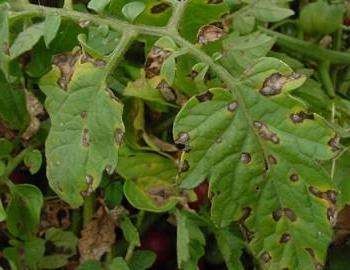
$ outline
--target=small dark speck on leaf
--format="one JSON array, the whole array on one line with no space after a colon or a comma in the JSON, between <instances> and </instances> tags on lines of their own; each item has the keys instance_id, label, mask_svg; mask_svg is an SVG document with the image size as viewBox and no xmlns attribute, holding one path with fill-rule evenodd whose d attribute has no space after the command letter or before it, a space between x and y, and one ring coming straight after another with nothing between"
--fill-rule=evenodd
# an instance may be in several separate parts
<instances>
[{"instance_id":1,"label":"small dark speck on leaf","mask_svg":"<svg viewBox=\"0 0 350 270\"><path fill-rule=\"evenodd\" d=\"M213 95L209 90L204 93L196 96L196 97L199 102L203 102L210 101L213 97Z\"/></svg>"},{"instance_id":2,"label":"small dark speck on leaf","mask_svg":"<svg viewBox=\"0 0 350 270\"><path fill-rule=\"evenodd\" d=\"M92 185L93 181L93 177L91 175L87 175L86 178L86 182L88 185Z\"/></svg>"},{"instance_id":3,"label":"small dark speck on leaf","mask_svg":"<svg viewBox=\"0 0 350 270\"><path fill-rule=\"evenodd\" d=\"M284 213L287 218L291 221L293 222L296 221L297 217L293 210L289 208L284 208Z\"/></svg>"},{"instance_id":4,"label":"small dark speck on leaf","mask_svg":"<svg viewBox=\"0 0 350 270\"><path fill-rule=\"evenodd\" d=\"M188 171L190 167L188 162L187 160L183 160L181 163L180 168L179 167L180 172L184 172Z\"/></svg>"},{"instance_id":5,"label":"small dark speck on leaf","mask_svg":"<svg viewBox=\"0 0 350 270\"><path fill-rule=\"evenodd\" d=\"M331 207L327 209L327 218L329 221L331 225L335 225L336 223L336 209L333 207Z\"/></svg>"},{"instance_id":6,"label":"small dark speck on leaf","mask_svg":"<svg viewBox=\"0 0 350 270\"><path fill-rule=\"evenodd\" d=\"M336 137L331 138L328 143L328 144L331 148L332 151L335 152L340 150L340 148L339 144L340 140L339 136L334 136Z\"/></svg>"},{"instance_id":7,"label":"small dark speck on leaf","mask_svg":"<svg viewBox=\"0 0 350 270\"><path fill-rule=\"evenodd\" d=\"M238 106L238 103L235 101L229 104L228 105L227 107L228 111L233 112L235 111Z\"/></svg>"},{"instance_id":8,"label":"small dark speck on leaf","mask_svg":"<svg viewBox=\"0 0 350 270\"><path fill-rule=\"evenodd\" d=\"M121 145L123 143L124 131L122 129L118 128L117 128L115 132L115 141L117 145Z\"/></svg>"},{"instance_id":9,"label":"small dark speck on leaf","mask_svg":"<svg viewBox=\"0 0 350 270\"><path fill-rule=\"evenodd\" d=\"M187 143L189 139L189 134L186 132L180 132L177 139L175 141L176 144L181 144L183 145Z\"/></svg>"},{"instance_id":10,"label":"small dark speck on leaf","mask_svg":"<svg viewBox=\"0 0 350 270\"><path fill-rule=\"evenodd\" d=\"M86 128L84 128L82 134L82 144L84 147L88 147L90 145L89 130Z\"/></svg>"},{"instance_id":11,"label":"small dark speck on leaf","mask_svg":"<svg viewBox=\"0 0 350 270\"><path fill-rule=\"evenodd\" d=\"M298 174L294 173L290 175L290 179L292 182L296 182L300 179L299 178Z\"/></svg>"},{"instance_id":12,"label":"small dark speck on leaf","mask_svg":"<svg viewBox=\"0 0 350 270\"><path fill-rule=\"evenodd\" d=\"M271 255L267 252L266 251L262 253L260 257L261 261L262 261L266 264L267 263L271 260Z\"/></svg>"},{"instance_id":13,"label":"small dark speck on leaf","mask_svg":"<svg viewBox=\"0 0 350 270\"><path fill-rule=\"evenodd\" d=\"M274 155L270 155L269 154L268 159L270 165L274 165L277 164L277 160L276 157L272 156Z\"/></svg>"},{"instance_id":14,"label":"small dark speck on leaf","mask_svg":"<svg viewBox=\"0 0 350 270\"><path fill-rule=\"evenodd\" d=\"M279 221L282 216L283 212L281 208L278 209L274 211L273 210L272 216L275 221Z\"/></svg>"},{"instance_id":15,"label":"small dark speck on leaf","mask_svg":"<svg viewBox=\"0 0 350 270\"><path fill-rule=\"evenodd\" d=\"M86 111L82 111L84 112L80 112L82 113L80 114L82 119L86 119L87 115L87 112Z\"/></svg>"},{"instance_id":16,"label":"small dark speck on leaf","mask_svg":"<svg viewBox=\"0 0 350 270\"><path fill-rule=\"evenodd\" d=\"M249 153L243 152L242 154L241 152L241 156L240 159L242 163L247 164L251 162L251 155Z\"/></svg>"},{"instance_id":17,"label":"small dark speck on leaf","mask_svg":"<svg viewBox=\"0 0 350 270\"><path fill-rule=\"evenodd\" d=\"M286 233L282 234L282 235L280 239L280 243L287 243L291 238L290 234Z\"/></svg>"},{"instance_id":18,"label":"small dark speck on leaf","mask_svg":"<svg viewBox=\"0 0 350 270\"><path fill-rule=\"evenodd\" d=\"M291 119L293 123L301 123L306 119L312 120L314 119L314 115L311 113L307 113L303 111L301 111L297 113L293 113L290 115L290 119Z\"/></svg>"}]
</instances>

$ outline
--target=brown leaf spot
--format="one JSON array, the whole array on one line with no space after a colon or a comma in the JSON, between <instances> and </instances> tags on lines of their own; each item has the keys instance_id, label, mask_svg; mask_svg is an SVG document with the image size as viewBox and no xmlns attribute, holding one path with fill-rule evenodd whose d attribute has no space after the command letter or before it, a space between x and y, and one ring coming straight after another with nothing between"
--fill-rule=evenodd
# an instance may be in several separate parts
<instances>
[{"instance_id":1,"label":"brown leaf spot","mask_svg":"<svg viewBox=\"0 0 350 270\"><path fill-rule=\"evenodd\" d=\"M238 222L238 223L243 224L247 218L251 215L252 209L249 207L245 207L244 209L243 207L242 215Z\"/></svg>"},{"instance_id":2,"label":"brown leaf spot","mask_svg":"<svg viewBox=\"0 0 350 270\"><path fill-rule=\"evenodd\" d=\"M115 234L115 225L112 219L104 209L103 207L100 207L98 211L96 216L85 226L81 232L81 237L79 241L80 263L84 262L88 260L100 260L102 256L106 253L110 251L112 246L115 242L116 235Z\"/></svg>"},{"instance_id":3,"label":"brown leaf spot","mask_svg":"<svg viewBox=\"0 0 350 270\"><path fill-rule=\"evenodd\" d=\"M287 76L285 76L279 73L275 73L270 76L264 81L263 86L260 90L260 93L265 96L273 96L281 93L283 86L289 81L299 79L302 75L297 73L292 73L291 75Z\"/></svg>"},{"instance_id":4,"label":"brown leaf spot","mask_svg":"<svg viewBox=\"0 0 350 270\"><path fill-rule=\"evenodd\" d=\"M164 99L169 102L173 102L177 100L177 98L175 90L171 87L169 85L166 81L162 80L158 85L157 88L160 92Z\"/></svg>"},{"instance_id":5,"label":"brown leaf spot","mask_svg":"<svg viewBox=\"0 0 350 270\"><path fill-rule=\"evenodd\" d=\"M44 115L45 111L43 106L40 102L31 92L27 91L25 91L26 102L26 106L30 119L29 125L22 135L21 137L25 140L28 140L36 134L40 127L40 121L39 116Z\"/></svg>"},{"instance_id":6,"label":"brown leaf spot","mask_svg":"<svg viewBox=\"0 0 350 270\"><path fill-rule=\"evenodd\" d=\"M218 4L223 2L223 0L208 0L207 3L210 4Z\"/></svg>"},{"instance_id":7,"label":"brown leaf spot","mask_svg":"<svg viewBox=\"0 0 350 270\"><path fill-rule=\"evenodd\" d=\"M86 53L84 53L81 58L81 62L84 63L90 63L92 64L96 67L104 67L106 66L106 62L105 61L93 58L93 57Z\"/></svg>"},{"instance_id":8,"label":"brown leaf spot","mask_svg":"<svg viewBox=\"0 0 350 270\"><path fill-rule=\"evenodd\" d=\"M247 164L251 162L251 155L249 153L245 152L244 152L240 154L242 155L241 156L240 159L242 163Z\"/></svg>"},{"instance_id":9,"label":"brown leaf spot","mask_svg":"<svg viewBox=\"0 0 350 270\"><path fill-rule=\"evenodd\" d=\"M290 179L292 182L296 182L299 181L299 175L295 173L294 173L290 175Z\"/></svg>"},{"instance_id":10,"label":"brown leaf spot","mask_svg":"<svg viewBox=\"0 0 350 270\"><path fill-rule=\"evenodd\" d=\"M107 164L109 165L106 165L105 170L108 175L112 175L114 171L114 170L111 165Z\"/></svg>"},{"instance_id":11,"label":"brown leaf spot","mask_svg":"<svg viewBox=\"0 0 350 270\"><path fill-rule=\"evenodd\" d=\"M330 149L334 152L336 152L340 150L340 148L339 144L340 140L339 136L336 135L336 136L330 139L328 143L328 145L332 148Z\"/></svg>"},{"instance_id":12,"label":"brown leaf spot","mask_svg":"<svg viewBox=\"0 0 350 270\"><path fill-rule=\"evenodd\" d=\"M315 258L315 254L313 249L311 248L305 248L305 250L309 253L312 258Z\"/></svg>"},{"instance_id":13,"label":"brown leaf spot","mask_svg":"<svg viewBox=\"0 0 350 270\"><path fill-rule=\"evenodd\" d=\"M276 133L273 132L269 130L269 129L266 125L259 121L255 121L253 124L254 126L258 131L258 133L263 139L268 140L275 144L278 144L280 140L279 139Z\"/></svg>"},{"instance_id":14,"label":"brown leaf spot","mask_svg":"<svg viewBox=\"0 0 350 270\"><path fill-rule=\"evenodd\" d=\"M244 239L249 243L254 237L254 232L249 230L244 224L240 224L240 228Z\"/></svg>"},{"instance_id":15,"label":"brown leaf spot","mask_svg":"<svg viewBox=\"0 0 350 270\"><path fill-rule=\"evenodd\" d=\"M156 14L164 12L166 10L171 7L170 4L166 3L163 2L163 3L158 4L152 7L151 9L151 13Z\"/></svg>"},{"instance_id":16,"label":"brown leaf spot","mask_svg":"<svg viewBox=\"0 0 350 270\"><path fill-rule=\"evenodd\" d=\"M94 180L92 176L91 175L87 175L86 178L86 182L88 185L92 185L93 184L93 180Z\"/></svg>"},{"instance_id":17,"label":"brown leaf spot","mask_svg":"<svg viewBox=\"0 0 350 270\"><path fill-rule=\"evenodd\" d=\"M70 211L69 205L58 199L54 199L52 200L46 200L43 209L41 213L40 227L40 231L43 232L52 227L66 229L70 226L71 222L70 221Z\"/></svg>"},{"instance_id":18,"label":"brown leaf spot","mask_svg":"<svg viewBox=\"0 0 350 270\"><path fill-rule=\"evenodd\" d=\"M286 233L282 234L282 235L279 242L282 243L287 243L291 238L290 234Z\"/></svg>"},{"instance_id":19,"label":"brown leaf spot","mask_svg":"<svg viewBox=\"0 0 350 270\"><path fill-rule=\"evenodd\" d=\"M59 69L61 73L61 77L58 79L58 83L62 89L66 90L71 79L73 75L75 68L74 68L76 63L79 59L81 55L79 50L78 52L72 53L64 53L54 56L53 60L53 64L57 66Z\"/></svg>"},{"instance_id":20,"label":"brown leaf spot","mask_svg":"<svg viewBox=\"0 0 350 270\"><path fill-rule=\"evenodd\" d=\"M117 128L115 132L115 142L117 145L121 145L123 142L124 135L124 131L122 129L118 128Z\"/></svg>"},{"instance_id":21,"label":"brown leaf spot","mask_svg":"<svg viewBox=\"0 0 350 270\"><path fill-rule=\"evenodd\" d=\"M170 55L170 51L164 50L158 47L153 47L147 57L146 62L146 66L145 70L147 78L151 78L156 76L160 74L160 71L164 61Z\"/></svg>"},{"instance_id":22,"label":"brown leaf spot","mask_svg":"<svg viewBox=\"0 0 350 270\"><path fill-rule=\"evenodd\" d=\"M155 187L150 187L147 191L147 192L150 196L157 206L161 206L165 204L166 202L170 197L174 193L169 189L171 188L159 186L153 186Z\"/></svg>"},{"instance_id":23,"label":"brown leaf spot","mask_svg":"<svg viewBox=\"0 0 350 270\"><path fill-rule=\"evenodd\" d=\"M292 209L288 208L284 208L283 211L284 209L284 213L287 218L291 221L293 222L296 221L297 217L295 213Z\"/></svg>"},{"instance_id":24,"label":"brown leaf spot","mask_svg":"<svg viewBox=\"0 0 350 270\"><path fill-rule=\"evenodd\" d=\"M82 119L86 119L87 117L87 112L86 111L82 111L80 115Z\"/></svg>"},{"instance_id":25,"label":"brown leaf spot","mask_svg":"<svg viewBox=\"0 0 350 270\"><path fill-rule=\"evenodd\" d=\"M223 37L226 33L223 29L218 27L214 25L204 25L206 26L202 26L199 31L197 37L198 43L204 45L208 43L216 41Z\"/></svg>"},{"instance_id":26,"label":"brown leaf spot","mask_svg":"<svg viewBox=\"0 0 350 270\"><path fill-rule=\"evenodd\" d=\"M82 132L82 138L81 140L82 144L84 147L88 147L90 144L89 134L89 130L86 128L84 128Z\"/></svg>"},{"instance_id":27,"label":"brown leaf spot","mask_svg":"<svg viewBox=\"0 0 350 270\"><path fill-rule=\"evenodd\" d=\"M196 96L196 97L199 102L203 102L210 101L213 97L213 95L209 90L204 93Z\"/></svg>"},{"instance_id":28,"label":"brown leaf spot","mask_svg":"<svg viewBox=\"0 0 350 270\"><path fill-rule=\"evenodd\" d=\"M306 119L312 120L314 119L314 115L311 113L307 113L303 111L301 111L297 113L293 113L290 115L290 119L291 119L293 123L301 123Z\"/></svg>"},{"instance_id":29,"label":"brown leaf spot","mask_svg":"<svg viewBox=\"0 0 350 270\"><path fill-rule=\"evenodd\" d=\"M271 155L268 156L268 161L270 165L276 165L277 164L277 160L275 156Z\"/></svg>"},{"instance_id":30,"label":"brown leaf spot","mask_svg":"<svg viewBox=\"0 0 350 270\"><path fill-rule=\"evenodd\" d=\"M266 264L267 263L271 260L271 255L266 251L265 251L261 254L260 258L262 262Z\"/></svg>"},{"instance_id":31,"label":"brown leaf spot","mask_svg":"<svg viewBox=\"0 0 350 270\"><path fill-rule=\"evenodd\" d=\"M238 105L239 104L235 101L233 102L230 103L230 105L229 103L227 107L228 111L233 112L237 109Z\"/></svg>"},{"instance_id":32,"label":"brown leaf spot","mask_svg":"<svg viewBox=\"0 0 350 270\"><path fill-rule=\"evenodd\" d=\"M283 212L281 208L278 209L274 211L273 210L272 216L273 218L276 222L279 221L283 214Z\"/></svg>"},{"instance_id":33,"label":"brown leaf spot","mask_svg":"<svg viewBox=\"0 0 350 270\"><path fill-rule=\"evenodd\" d=\"M180 168L179 166L179 171L181 172L185 172L189 170L190 167L188 162L187 160L183 160L181 163Z\"/></svg>"},{"instance_id":34,"label":"brown leaf spot","mask_svg":"<svg viewBox=\"0 0 350 270\"><path fill-rule=\"evenodd\" d=\"M177 139L175 141L176 144L180 144L185 145L189 140L189 134L186 132L180 132Z\"/></svg>"},{"instance_id":35,"label":"brown leaf spot","mask_svg":"<svg viewBox=\"0 0 350 270\"><path fill-rule=\"evenodd\" d=\"M89 26L91 22L88 20L80 20L79 19L78 24L81 28L85 28Z\"/></svg>"},{"instance_id":36,"label":"brown leaf spot","mask_svg":"<svg viewBox=\"0 0 350 270\"><path fill-rule=\"evenodd\" d=\"M334 226L336 224L337 220L337 216L336 209L333 207L331 207L327 209L327 218L332 226Z\"/></svg>"},{"instance_id":37,"label":"brown leaf spot","mask_svg":"<svg viewBox=\"0 0 350 270\"><path fill-rule=\"evenodd\" d=\"M323 199L329 202L334 205L335 203L336 205L337 197L337 192L334 190L328 190L324 192L320 191L315 187L314 186L310 186L309 188L309 192L313 194L315 196L321 199Z\"/></svg>"}]
</instances>

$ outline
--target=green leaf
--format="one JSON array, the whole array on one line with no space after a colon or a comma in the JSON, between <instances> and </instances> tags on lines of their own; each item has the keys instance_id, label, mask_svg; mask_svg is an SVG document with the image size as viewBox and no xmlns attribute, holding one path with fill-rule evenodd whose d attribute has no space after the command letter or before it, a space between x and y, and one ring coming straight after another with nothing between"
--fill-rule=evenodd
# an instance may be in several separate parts
<instances>
[{"instance_id":1,"label":"green leaf","mask_svg":"<svg viewBox=\"0 0 350 270\"><path fill-rule=\"evenodd\" d=\"M45 237L47 242L48 241L49 241L57 247L63 249L66 256L71 256L75 254L76 252L76 248L78 243L78 239L73 232L69 231L63 231L62 229L56 228L50 228L46 233Z\"/></svg>"},{"instance_id":2,"label":"green leaf","mask_svg":"<svg viewBox=\"0 0 350 270\"><path fill-rule=\"evenodd\" d=\"M88 8L93 10L97 12L98 13L99 13L103 12L106 7L110 2L110 0L91 0L88 4Z\"/></svg>"},{"instance_id":3,"label":"green leaf","mask_svg":"<svg viewBox=\"0 0 350 270\"><path fill-rule=\"evenodd\" d=\"M139 151L139 152L124 149L119 156L118 173L126 179L124 186L124 192L126 197L131 204L138 209L156 212L168 211L175 206L178 200L177 190L175 189L173 184L175 180L176 172L176 166L172 161L156 154L148 153Z\"/></svg>"},{"instance_id":4,"label":"green leaf","mask_svg":"<svg viewBox=\"0 0 350 270\"><path fill-rule=\"evenodd\" d=\"M245 270L240 260L240 258L242 255L244 247L244 242L238 237L236 232L229 228L220 229L215 231L215 235L218 247L220 251L224 258L228 270Z\"/></svg>"},{"instance_id":5,"label":"green leaf","mask_svg":"<svg viewBox=\"0 0 350 270\"><path fill-rule=\"evenodd\" d=\"M4 175L4 174L6 170L6 164L2 161L0 159L0 176Z\"/></svg>"},{"instance_id":6,"label":"green leaf","mask_svg":"<svg viewBox=\"0 0 350 270\"><path fill-rule=\"evenodd\" d=\"M123 184L120 182L113 182L107 186L105 190L105 202L108 207L112 209L113 208L121 203L123 198Z\"/></svg>"},{"instance_id":7,"label":"green leaf","mask_svg":"<svg viewBox=\"0 0 350 270\"><path fill-rule=\"evenodd\" d=\"M98 27L89 27L88 37L84 34L78 35L78 39L84 50L92 56L103 59L105 56L110 54L118 44L120 38L120 34L116 32L111 30L107 26L103 25Z\"/></svg>"},{"instance_id":8,"label":"green leaf","mask_svg":"<svg viewBox=\"0 0 350 270\"><path fill-rule=\"evenodd\" d=\"M9 26L8 17L8 13L9 12L0 10L0 68L3 73L7 76L8 76L8 68L9 70L8 64L10 60L8 53L9 43Z\"/></svg>"},{"instance_id":9,"label":"green leaf","mask_svg":"<svg viewBox=\"0 0 350 270\"><path fill-rule=\"evenodd\" d=\"M40 151L38 150L33 150L28 152L27 152L24 157L24 163L27 168L29 168L30 173L33 174L37 173L39 170L41 166L42 162L42 155Z\"/></svg>"},{"instance_id":10,"label":"green leaf","mask_svg":"<svg viewBox=\"0 0 350 270\"><path fill-rule=\"evenodd\" d=\"M178 265L179 269L191 270L192 269L197 269L197 265L199 260L204 254L205 239L203 234L197 224L187 217L185 213L177 211L177 255Z\"/></svg>"},{"instance_id":11,"label":"green leaf","mask_svg":"<svg viewBox=\"0 0 350 270\"><path fill-rule=\"evenodd\" d=\"M47 15L44 22L43 33L44 40L47 48L49 48L49 46L51 42L55 37L59 29L61 22L61 17L58 15L54 14L50 14L48 15Z\"/></svg>"},{"instance_id":12,"label":"green leaf","mask_svg":"<svg viewBox=\"0 0 350 270\"><path fill-rule=\"evenodd\" d=\"M326 1L322 1L318 0L318 1L305 5L301 11L300 16L300 25L303 30L307 33L320 34L326 35L336 31L337 29L341 28L343 21L343 9L338 5L329 5Z\"/></svg>"},{"instance_id":13,"label":"green leaf","mask_svg":"<svg viewBox=\"0 0 350 270\"><path fill-rule=\"evenodd\" d=\"M25 52L31 50L41 37L43 33L44 25L44 23L39 23L31 26L27 28L17 36L12 45L10 49L10 53L11 59L15 59L16 58Z\"/></svg>"},{"instance_id":14,"label":"green leaf","mask_svg":"<svg viewBox=\"0 0 350 270\"><path fill-rule=\"evenodd\" d=\"M37 269L37 265L40 260L44 255L45 251L45 240L38 238L33 239L22 243L18 241L12 241L13 247L9 247L4 250L4 254L7 259L15 263L19 269Z\"/></svg>"},{"instance_id":15,"label":"green leaf","mask_svg":"<svg viewBox=\"0 0 350 270\"><path fill-rule=\"evenodd\" d=\"M101 270L103 269L100 262L98 261L94 261L90 260L92 261L87 261L83 263L80 266L79 264L78 270Z\"/></svg>"},{"instance_id":16,"label":"green leaf","mask_svg":"<svg viewBox=\"0 0 350 270\"><path fill-rule=\"evenodd\" d=\"M17 89L11 84L7 81L3 73L0 70L0 118L11 128L19 130L23 130L26 126L29 118L27 113L26 106L25 92L21 89Z\"/></svg>"},{"instance_id":17,"label":"green leaf","mask_svg":"<svg viewBox=\"0 0 350 270\"><path fill-rule=\"evenodd\" d=\"M170 56L164 62L161 68L161 72L160 73L161 75L166 81L170 86L173 85L175 79L176 67L175 58Z\"/></svg>"},{"instance_id":18,"label":"green leaf","mask_svg":"<svg viewBox=\"0 0 350 270\"><path fill-rule=\"evenodd\" d=\"M262 33L257 32L244 36L238 36L234 33L230 35L224 39L223 44L224 55L222 59L223 62L229 69L242 71L250 66L262 57L266 55L271 49L275 41L275 39Z\"/></svg>"},{"instance_id":19,"label":"green leaf","mask_svg":"<svg viewBox=\"0 0 350 270\"><path fill-rule=\"evenodd\" d=\"M67 256L66 255L54 254L52 255L48 255L43 257L38 264L39 269L57 269L65 266L68 262Z\"/></svg>"},{"instance_id":20,"label":"green leaf","mask_svg":"<svg viewBox=\"0 0 350 270\"><path fill-rule=\"evenodd\" d=\"M163 36L156 41L154 45L155 46L167 51L176 51L178 48L177 44L175 42L171 37L167 36Z\"/></svg>"},{"instance_id":21,"label":"green leaf","mask_svg":"<svg viewBox=\"0 0 350 270\"><path fill-rule=\"evenodd\" d=\"M128 20L133 21L145 10L145 4L142 2L138 1L134 1L129 3L128 3L123 6L122 11L123 14Z\"/></svg>"},{"instance_id":22,"label":"green leaf","mask_svg":"<svg viewBox=\"0 0 350 270\"><path fill-rule=\"evenodd\" d=\"M193 43L197 43L197 35L201 26L205 25L220 21L223 15L229 11L228 7L224 1L222 3L212 4L208 3L208 1L204 0L189 0L186 9L180 22L179 29L181 35L186 39Z\"/></svg>"},{"instance_id":23,"label":"green leaf","mask_svg":"<svg viewBox=\"0 0 350 270\"><path fill-rule=\"evenodd\" d=\"M239 12L234 16L233 23L233 29L243 35L248 34L252 32L255 26L256 21L254 16L251 15L246 13L240 12Z\"/></svg>"},{"instance_id":24,"label":"green leaf","mask_svg":"<svg viewBox=\"0 0 350 270\"><path fill-rule=\"evenodd\" d=\"M272 0L260 0L255 3L254 2L252 10L257 19L264 22L276 22L284 19L294 14L293 10L283 7L276 5L276 1Z\"/></svg>"},{"instance_id":25,"label":"green leaf","mask_svg":"<svg viewBox=\"0 0 350 270\"><path fill-rule=\"evenodd\" d=\"M1 200L0 201L0 222L3 222L6 218L6 213Z\"/></svg>"},{"instance_id":26,"label":"green leaf","mask_svg":"<svg viewBox=\"0 0 350 270\"><path fill-rule=\"evenodd\" d=\"M120 224L120 228L122 229L124 237L128 242L134 246L140 246L140 241L139 234L136 227L134 226L129 217L125 216L121 221Z\"/></svg>"},{"instance_id":27,"label":"green leaf","mask_svg":"<svg viewBox=\"0 0 350 270\"><path fill-rule=\"evenodd\" d=\"M180 174L183 188L193 188L206 179L210 179L212 196L212 220L219 226L225 227L235 220L243 219L245 226L244 233L254 255L259 258L262 269L294 269L296 265L303 265L304 269L313 268L315 258L323 264L332 234L330 222L333 218L335 192L329 177L315 160L329 160L336 154L332 151L336 147L335 134L323 118L308 111L304 104L287 93L305 81L305 77L293 74L290 68L277 59L264 58L244 73L244 80L236 85L234 94L226 90L215 89L201 96L191 98L178 114L175 120L173 134L176 142L186 146L181 159L188 169ZM305 247L311 249L315 255L311 256Z\"/></svg>"},{"instance_id":28,"label":"green leaf","mask_svg":"<svg viewBox=\"0 0 350 270\"><path fill-rule=\"evenodd\" d=\"M4 138L0 138L0 158L6 158L10 156L14 146L13 145L10 141Z\"/></svg>"},{"instance_id":29,"label":"green leaf","mask_svg":"<svg viewBox=\"0 0 350 270\"><path fill-rule=\"evenodd\" d=\"M147 250L136 250L133 255L129 262L128 262L130 270L145 270L150 268L154 263L156 259L156 255L154 252Z\"/></svg>"},{"instance_id":30,"label":"green leaf","mask_svg":"<svg viewBox=\"0 0 350 270\"><path fill-rule=\"evenodd\" d=\"M40 219L41 208L43 204L43 197L41 191L36 187L32 185L26 184L20 185L15 185L11 187L11 199L9 204L6 209L7 219L7 227L11 234L22 239L27 239L31 237L37 231Z\"/></svg>"},{"instance_id":31,"label":"green leaf","mask_svg":"<svg viewBox=\"0 0 350 270\"><path fill-rule=\"evenodd\" d=\"M127 264L122 257L116 257L118 258L114 258L111 263L108 267L108 270L130 270Z\"/></svg>"},{"instance_id":32,"label":"green leaf","mask_svg":"<svg viewBox=\"0 0 350 270\"><path fill-rule=\"evenodd\" d=\"M83 64L77 63L74 67L74 74L66 91L60 88L57 83L61 72L56 68L40 80L40 87L46 95L46 107L51 117L51 129L46 144L47 173L51 187L59 196L73 207L79 207L83 202L82 195L86 196L99 186L104 169L113 172L116 166L118 149L124 133L124 127L122 121L122 115L123 105L106 89L105 78L105 70L88 63Z\"/></svg>"}]
</instances>

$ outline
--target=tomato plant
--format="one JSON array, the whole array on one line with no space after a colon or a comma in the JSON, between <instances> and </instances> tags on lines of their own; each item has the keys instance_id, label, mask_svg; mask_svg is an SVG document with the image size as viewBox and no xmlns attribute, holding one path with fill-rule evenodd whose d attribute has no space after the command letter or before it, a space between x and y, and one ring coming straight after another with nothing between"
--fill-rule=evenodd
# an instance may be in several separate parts
<instances>
[{"instance_id":1,"label":"tomato plant","mask_svg":"<svg viewBox=\"0 0 350 270\"><path fill-rule=\"evenodd\" d=\"M345 1L306 1L270 0L242 1L220 0L0 0L0 268L5 269L115 269L122 270L169 269L193 270L200 269L287 269L291 270L318 269L348 269L350 261L344 254L349 250L350 221L347 212L350 201L350 155L349 151L350 101L349 3Z\"/></svg>"}]
</instances>

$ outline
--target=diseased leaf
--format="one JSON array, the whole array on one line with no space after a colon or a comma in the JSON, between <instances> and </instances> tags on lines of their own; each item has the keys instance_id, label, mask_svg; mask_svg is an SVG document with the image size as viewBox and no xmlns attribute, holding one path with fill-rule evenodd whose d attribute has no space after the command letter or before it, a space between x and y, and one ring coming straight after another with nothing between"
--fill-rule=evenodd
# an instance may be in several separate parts
<instances>
[{"instance_id":1,"label":"diseased leaf","mask_svg":"<svg viewBox=\"0 0 350 270\"><path fill-rule=\"evenodd\" d=\"M26 184L19 185L15 185L11 187L11 199L9 204L6 209L7 221L7 227L11 234L19 238L24 240L28 239L34 235L38 228L40 217L41 208L43 204L43 197L41 191L36 187L32 185Z\"/></svg>"},{"instance_id":2,"label":"diseased leaf","mask_svg":"<svg viewBox=\"0 0 350 270\"><path fill-rule=\"evenodd\" d=\"M12 45L10 48L10 55L11 59L15 59L23 53L32 49L42 36L44 27L44 23L39 23L31 26L27 28L17 36Z\"/></svg>"},{"instance_id":3,"label":"diseased leaf","mask_svg":"<svg viewBox=\"0 0 350 270\"><path fill-rule=\"evenodd\" d=\"M58 15L54 14L50 14L48 15L47 15L44 22L43 33L44 40L47 48L49 48L49 46L51 42L55 37L59 29L61 22L61 17Z\"/></svg>"},{"instance_id":4,"label":"diseased leaf","mask_svg":"<svg viewBox=\"0 0 350 270\"><path fill-rule=\"evenodd\" d=\"M67 83L67 92L60 88L56 82L60 79L59 69L55 68L41 80L40 85L47 97L46 106L51 118L51 129L46 144L47 173L50 185L59 196L73 207L79 207L83 202L83 198L93 191L99 185L104 169L113 172L117 162L117 153L123 137L124 131L122 120L122 114L123 106L111 93L106 90L104 69L96 67L89 63L82 63L80 59L72 68L72 75L65 78Z\"/></svg>"},{"instance_id":5,"label":"diseased leaf","mask_svg":"<svg viewBox=\"0 0 350 270\"><path fill-rule=\"evenodd\" d=\"M223 15L228 12L228 7L224 1L220 3L211 3L205 0L189 0L188 4L181 21L179 27L180 34L186 39L193 43L197 43L197 35L201 26L205 25L220 21L222 16Z\"/></svg>"},{"instance_id":6,"label":"diseased leaf","mask_svg":"<svg viewBox=\"0 0 350 270\"><path fill-rule=\"evenodd\" d=\"M175 58L173 57L168 57L164 62L161 68L161 75L166 81L170 86L174 83L175 77L176 67Z\"/></svg>"},{"instance_id":7,"label":"diseased leaf","mask_svg":"<svg viewBox=\"0 0 350 270\"><path fill-rule=\"evenodd\" d=\"M167 211L175 206L178 201L177 192L173 184L176 176L176 168L172 161L168 159L155 154L143 152L136 152L124 149L119 157L118 172L121 175L126 179L124 186L124 193L129 202L136 208L156 212L160 212Z\"/></svg>"},{"instance_id":8,"label":"diseased leaf","mask_svg":"<svg viewBox=\"0 0 350 270\"><path fill-rule=\"evenodd\" d=\"M102 207L97 211L97 215L85 226L81 232L81 237L79 240L80 263L82 263L91 260L99 260L106 252L110 251L112 246L115 242L116 238L115 231L115 226L114 222L107 212Z\"/></svg>"},{"instance_id":9,"label":"diseased leaf","mask_svg":"<svg viewBox=\"0 0 350 270\"><path fill-rule=\"evenodd\" d=\"M250 14L245 13L241 12L239 12L234 16L233 23L233 29L243 35L251 33L253 30L256 22L255 17Z\"/></svg>"},{"instance_id":10,"label":"diseased leaf","mask_svg":"<svg viewBox=\"0 0 350 270\"><path fill-rule=\"evenodd\" d=\"M317 164L316 160L327 160L333 157L337 146L334 132L321 117L308 111L304 104L287 94L306 80L302 76L293 73L283 62L269 58L263 58L253 67L245 71L243 81L236 85L233 93L226 90L215 89L207 91L205 100L202 95L191 98L177 116L173 132L175 141L179 144L183 144L186 150L181 159L188 169L181 173L182 187L192 188L209 177L211 184L211 190L214 194L212 202L212 220L220 226L225 226L236 220L240 220L245 237L263 269L294 269L299 265L312 269L315 263L324 264L327 248L332 236L330 222L334 222L334 204L336 193L327 173Z\"/></svg>"}]
</instances>

